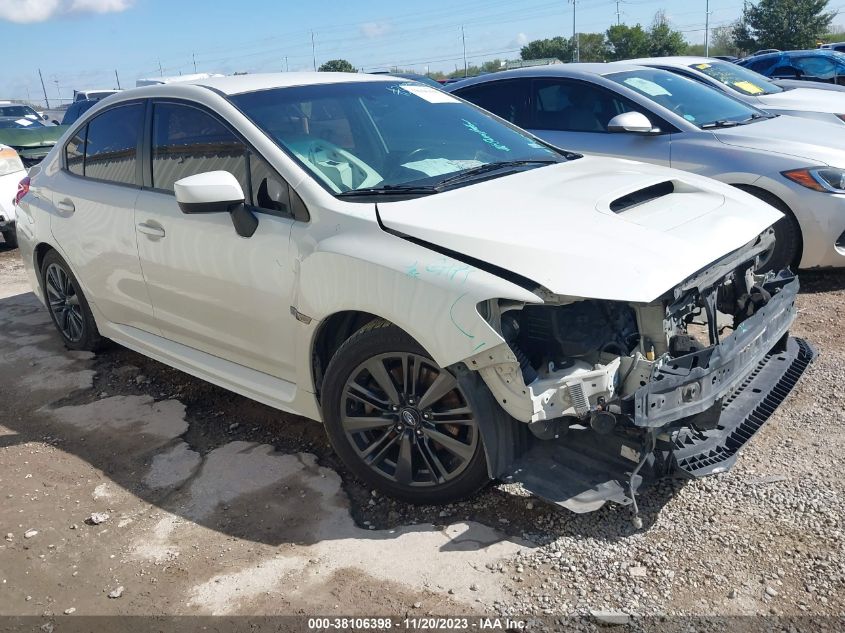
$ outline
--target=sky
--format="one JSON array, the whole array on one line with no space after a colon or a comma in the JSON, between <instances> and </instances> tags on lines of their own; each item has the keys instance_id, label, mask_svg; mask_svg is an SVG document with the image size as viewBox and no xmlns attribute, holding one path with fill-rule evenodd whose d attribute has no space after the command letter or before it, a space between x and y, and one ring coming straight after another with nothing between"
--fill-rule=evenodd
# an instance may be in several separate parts
<instances>
[{"instance_id":1,"label":"sky","mask_svg":"<svg viewBox=\"0 0 845 633\"><path fill-rule=\"evenodd\" d=\"M122 88L133 87L137 78L204 72L268 72L313 69L312 33L317 66L330 59L343 58L368 71L398 67L419 71L451 71L463 66L462 26L469 64L497 58L519 58L519 48L530 40L572 33L573 7L570 0L429 0L413 2L382 0L324 0L320 2L271 0L0 0L0 40L5 44L3 71L0 75L0 98L44 100L38 70L42 72L49 99L71 99L74 89L117 87L116 70ZM689 42L700 43L704 39L705 0L578 0L576 19L579 32L603 31L617 21L617 6L623 23L650 25L656 11L664 9L673 27L684 32ZM710 0L710 28L729 23L739 16L742 4L740 0ZM838 6L842 0L831 0L831 9Z\"/></svg>"}]
</instances>

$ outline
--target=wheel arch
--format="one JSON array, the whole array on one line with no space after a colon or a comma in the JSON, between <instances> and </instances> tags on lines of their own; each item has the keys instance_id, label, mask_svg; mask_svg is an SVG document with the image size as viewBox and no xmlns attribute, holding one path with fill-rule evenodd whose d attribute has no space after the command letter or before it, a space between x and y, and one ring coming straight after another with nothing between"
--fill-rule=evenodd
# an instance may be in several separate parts
<instances>
[{"instance_id":1,"label":"wheel arch","mask_svg":"<svg viewBox=\"0 0 845 633\"><path fill-rule=\"evenodd\" d=\"M780 197L766 189L752 184L742 183L731 183L731 185L766 202L780 211L789 217L798 229L798 236L799 242L795 260L793 263L796 268L803 258L804 243L801 225L795 214L787 203Z\"/></svg>"},{"instance_id":2,"label":"wheel arch","mask_svg":"<svg viewBox=\"0 0 845 633\"><path fill-rule=\"evenodd\" d=\"M43 298L44 291L41 273L43 261L49 251L57 250L54 246L46 242L41 242L37 244L33 250L33 261L35 276L38 282L38 286Z\"/></svg>"},{"instance_id":3,"label":"wheel arch","mask_svg":"<svg viewBox=\"0 0 845 633\"><path fill-rule=\"evenodd\" d=\"M377 315L361 310L342 310L332 314L321 321L311 341L311 369L314 388L317 400L321 405L321 391L325 370L333 357L342 344L367 324L375 320L387 320Z\"/></svg>"}]
</instances>

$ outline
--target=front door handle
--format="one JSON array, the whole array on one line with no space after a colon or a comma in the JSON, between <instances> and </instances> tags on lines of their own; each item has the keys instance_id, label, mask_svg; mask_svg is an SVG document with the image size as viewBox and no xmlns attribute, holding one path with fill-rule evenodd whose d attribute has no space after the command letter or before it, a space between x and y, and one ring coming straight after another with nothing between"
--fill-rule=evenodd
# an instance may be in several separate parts
<instances>
[{"instance_id":1,"label":"front door handle","mask_svg":"<svg viewBox=\"0 0 845 633\"><path fill-rule=\"evenodd\" d=\"M166 234L164 228L159 225L150 223L139 223L137 226L139 232L143 233L151 237L156 238L163 238Z\"/></svg>"},{"instance_id":2,"label":"front door handle","mask_svg":"<svg viewBox=\"0 0 845 633\"><path fill-rule=\"evenodd\" d=\"M75 210L75 206L72 201L68 199L64 199L56 203L56 206L59 211L68 214L72 214Z\"/></svg>"}]
</instances>

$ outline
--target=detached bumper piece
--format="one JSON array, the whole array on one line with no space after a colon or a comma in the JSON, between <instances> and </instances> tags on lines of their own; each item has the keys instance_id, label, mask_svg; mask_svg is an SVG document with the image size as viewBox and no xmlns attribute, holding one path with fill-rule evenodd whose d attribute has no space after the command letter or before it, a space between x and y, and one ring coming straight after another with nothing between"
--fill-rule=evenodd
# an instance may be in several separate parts
<instances>
[{"instance_id":1,"label":"detached bumper piece","mask_svg":"<svg viewBox=\"0 0 845 633\"><path fill-rule=\"evenodd\" d=\"M736 390L723 402L717 428L707 431L685 428L673 434L671 456L673 470L685 476L696 478L727 471L735 464L738 452L765 423L794 387L803 373L816 356L816 352L810 344L802 339L788 338L782 352L773 351L766 355Z\"/></svg>"},{"instance_id":2,"label":"detached bumper piece","mask_svg":"<svg viewBox=\"0 0 845 633\"><path fill-rule=\"evenodd\" d=\"M643 486L665 476L677 475L694 478L727 471L734 465L739 451L765 423L793 388L817 353L805 340L784 336L783 340L764 356L740 384L716 406L717 422L711 430L697 430L694 425L697 420L713 420L713 415L695 416L688 419L689 426L669 432L661 431L655 451L647 452L635 438L596 434L589 429L572 429L556 441L538 441L512 465L502 479L507 482L520 482L530 493L578 513L593 512L609 501L622 505L632 505L632 496ZM632 477L640 463L642 467Z\"/></svg>"}]
</instances>

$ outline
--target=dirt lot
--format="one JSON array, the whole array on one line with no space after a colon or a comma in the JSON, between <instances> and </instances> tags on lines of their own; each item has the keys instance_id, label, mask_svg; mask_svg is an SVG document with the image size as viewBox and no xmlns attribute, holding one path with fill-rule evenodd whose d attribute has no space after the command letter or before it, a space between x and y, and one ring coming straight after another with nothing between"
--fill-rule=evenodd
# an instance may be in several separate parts
<instances>
[{"instance_id":1,"label":"dirt lot","mask_svg":"<svg viewBox=\"0 0 845 633\"><path fill-rule=\"evenodd\" d=\"M600 611L641 614L845 614L845 476L841 467L845 441L845 348L841 325L845 280L843 272L805 275L796 334L812 340L821 354L798 388L744 452L733 472L701 481L664 483L641 495L645 529L633 530L627 510L611 506L580 517L547 505L510 486L493 486L474 500L446 507L413 507L381 498L349 478L329 449L320 425L269 409L116 346L96 355L66 352L25 282L17 253L0 246L0 390L3 406L0 421L0 615L199 614L519 614L574 615Z\"/></svg>"}]
</instances>

